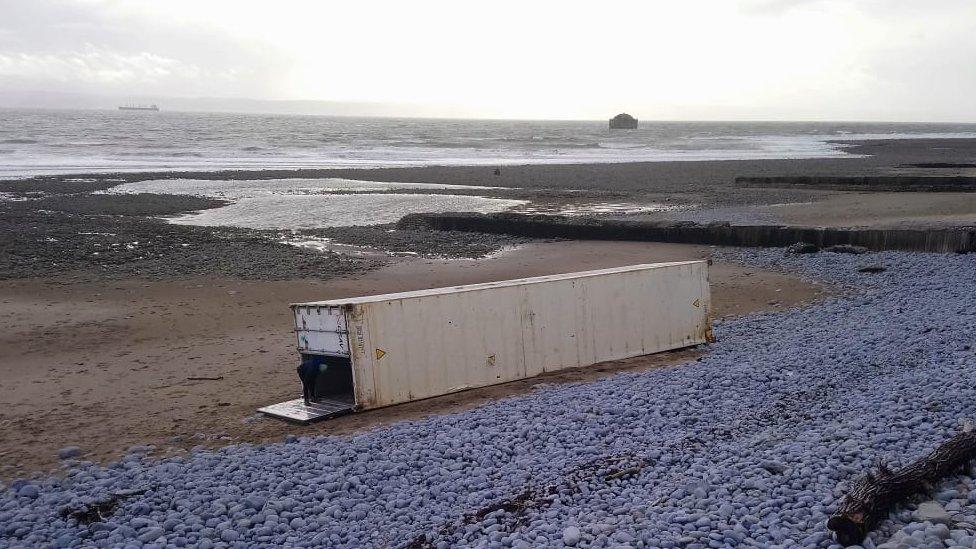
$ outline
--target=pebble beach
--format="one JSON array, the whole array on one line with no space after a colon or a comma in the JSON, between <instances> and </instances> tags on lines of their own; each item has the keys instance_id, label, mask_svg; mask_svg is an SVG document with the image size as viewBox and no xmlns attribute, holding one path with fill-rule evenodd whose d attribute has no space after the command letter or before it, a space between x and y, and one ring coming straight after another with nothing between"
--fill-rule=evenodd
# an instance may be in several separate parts
<instances>
[{"instance_id":1,"label":"pebble beach","mask_svg":"<svg viewBox=\"0 0 976 549\"><path fill-rule=\"evenodd\" d=\"M976 361L973 327L976 323L975 256L901 253L786 255L782 249L723 251L723 259L787 271L838 286L839 292L818 304L724 320L715 327L718 340L704 356L684 367L620 375L591 383L540 387L530 394L500 400L460 413L404 422L350 436L296 437L265 446L233 445L212 452L201 448L182 458L147 460L144 448L135 448L119 461L102 466L67 457L64 477L9 481L0 496L0 546L383 547L835 547L824 523L852 482L880 461L901 465L924 454L963 428L963 421L974 416ZM917 501L900 510L862 543L864 547L973 547L976 504L972 469L943 482L929 502ZM883 266L884 272L860 273L863 266Z\"/></svg>"}]
</instances>

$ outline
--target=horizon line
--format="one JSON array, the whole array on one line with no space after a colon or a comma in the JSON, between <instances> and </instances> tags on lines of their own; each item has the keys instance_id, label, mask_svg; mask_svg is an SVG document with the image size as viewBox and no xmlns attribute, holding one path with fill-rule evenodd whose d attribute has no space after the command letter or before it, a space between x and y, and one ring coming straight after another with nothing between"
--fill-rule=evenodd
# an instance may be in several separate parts
<instances>
[{"instance_id":1,"label":"horizon line","mask_svg":"<svg viewBox=\"0 0 976 549\"><path fill-rule=\"evenodd\" d=\"M511 118L470 116L406 115L348 114L338 114L264 111L258 110L250 111L229 109L225 110L181 109L169 110L157 103L160 108L153 116L169 113L184 114L236 114L260 116L285 116L356 119L419 120L439 120L505 122L606 122L615 115L605 118ZM635 116L641 122L666 124L675 123L765 123L777 124L798 123L831 124L907 124L958 125L976 125L976 120L953 121L908 119L904 120L858 118L844 119L797 118L793 119L781 118L717 118L713 119L695 118L682 119L642 118ZM0 110L13 111L70 111L117 112L117 107L27 106L14 106L0 105ZM287 102L295 101L308 102L321 102L318 100L259 100L252 101ZM382 103L367 103L370 104L383 105ZM323 102L341 102L321 100Z\"/></svg>"}]
</instances>

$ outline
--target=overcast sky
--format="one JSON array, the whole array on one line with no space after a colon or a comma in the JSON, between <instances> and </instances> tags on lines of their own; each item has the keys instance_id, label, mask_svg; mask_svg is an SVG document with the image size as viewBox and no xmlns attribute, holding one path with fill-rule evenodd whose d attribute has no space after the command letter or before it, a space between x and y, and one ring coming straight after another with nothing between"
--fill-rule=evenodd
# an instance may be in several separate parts
<instances>
[{"instance_id":1,"label":"overcast sky","mask_svg":"<svg viewBox=\"0 0 976 549\"><path fill-rule=\"evenodd\" d=\"M347 101L403 104L404 115L412 114L410 105L423 105L447 115L459 112L501 118L604 118L623 110L647 119L775 119L976 121L976 0L832 0L596 1L476 0L433 2L397 0L298 1L116 0L0 0L0 91L33 90L125 96L166 96Z\"/></svg>"}]
</instances>

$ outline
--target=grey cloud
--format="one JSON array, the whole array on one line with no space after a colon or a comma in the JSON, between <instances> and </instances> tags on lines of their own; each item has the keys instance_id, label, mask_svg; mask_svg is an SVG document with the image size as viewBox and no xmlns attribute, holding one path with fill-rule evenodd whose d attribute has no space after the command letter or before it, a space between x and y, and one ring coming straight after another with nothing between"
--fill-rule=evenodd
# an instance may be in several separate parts
<instances>
[{"instance_id":1,"label":"grey cloud","mask_svg":"<svg viewBox=\"0 0 976 549\"><path fill-rule=\"evenodd\" d=\"M67 78L75 78L79 87L88 84L122 88L127 85L141 91L150 86L163 86L153 92L229 94L240 88L258 94L266 90L269 77L281 64L282 54L267 44L234 39L202 24L176 26L146 17L121 13L113 2L83 3L64 0L41 0L33 1L0 0L0 70L8 82L41 86L47 81L58 83L57 70Z\"/></svg>"}]
</instances>

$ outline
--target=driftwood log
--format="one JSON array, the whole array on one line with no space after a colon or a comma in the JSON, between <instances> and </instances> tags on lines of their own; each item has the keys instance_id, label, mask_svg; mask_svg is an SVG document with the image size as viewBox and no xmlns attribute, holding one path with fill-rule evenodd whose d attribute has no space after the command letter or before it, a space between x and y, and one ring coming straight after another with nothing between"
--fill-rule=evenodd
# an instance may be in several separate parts
<instances>
[{"instance_id":1,"label":"driftwood log","mask_svg":"<svg viewBox=\"0 0 976 549\"><path fill-rule=\"evenodd\" d=\"M827 527L835 532L837 541L846 546L858 544L899 504L916 495L930 491L937 482L951 474L961 472L976 456L976 434L971 427L967 428L944 443L928 455L898 470L892 470L882 463L876 473L869 473L859 480L845 498L841 505L828 520Z\"/></svg>"}]
</instances>

